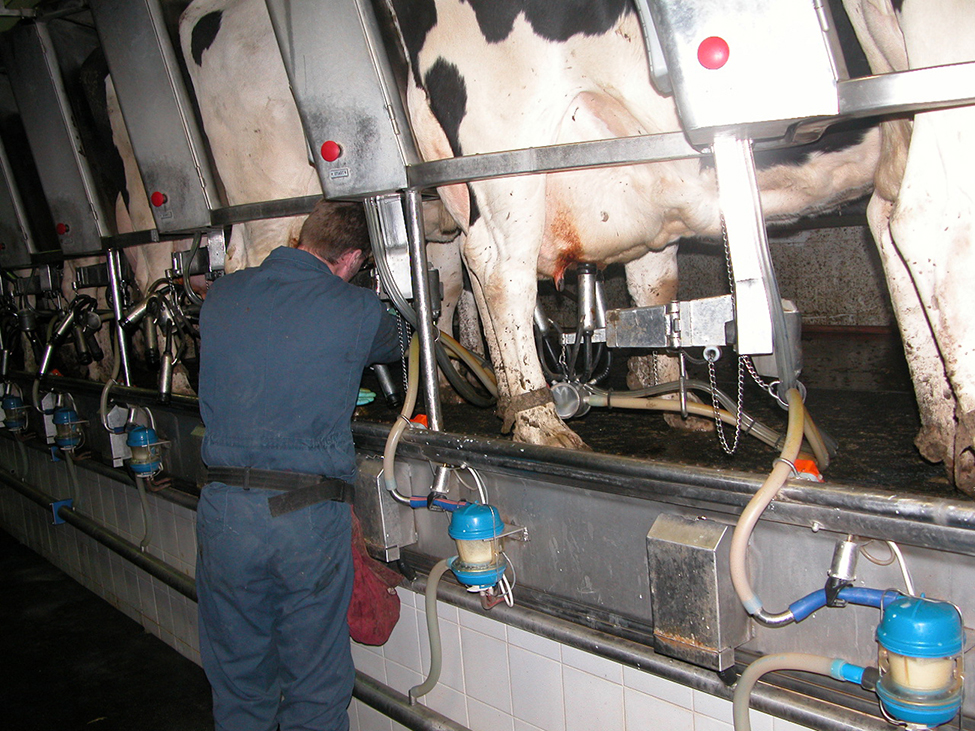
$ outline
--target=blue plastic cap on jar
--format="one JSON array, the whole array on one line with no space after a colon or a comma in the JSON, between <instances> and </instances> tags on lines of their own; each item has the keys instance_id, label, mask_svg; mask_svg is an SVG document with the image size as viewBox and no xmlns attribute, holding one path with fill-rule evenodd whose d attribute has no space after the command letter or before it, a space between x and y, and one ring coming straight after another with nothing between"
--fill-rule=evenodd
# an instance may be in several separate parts
<instances>
[{"instance_id":1,"label":"blue plastic cap on jar","mask_svg":"<svg viewBox=\"0 0 975 731\"><path fill-rule=\"evenodd\" d=\"M132 447L147 447L157 442L155 431L149 427L139 426L129 431L126 441L127 446Z\"/></svg>"},{"instance_id":2,"label":"blue plastic cap on jar","mask_svg":"<svg viewBox=\"0 0 975 731\"><path fill-rule=\"evenodd\" d=\"M495 507L478 503L469 503L453 512L448 531L449 536L455 540L482 540L495 538L503 532L504 526L499 513Z\"/></svg>"},{"instance_id":3,"label":"blue plastic cap on jar","mask_svg":"<svg viewBox=\"0 0 975 731\"><path fill-rule=\"evenodd\" d=\"M954 656L962 652L964 645L964 633L960 615L956 607L950 603L918 597L901 597L887 606L876 632L877 641L890 651L906 657L937 658Z\"/></svg>"},{"instance_id":4,"label":"blue plastic cap on jar","mask_svg":"<svg viewBox=\"0 0 975 731\"><path fill-rule=\"evenodd\" d=\"M24 408L24 403L22 398L14 394L3 395L2 402L0 402L0 407L5 411L12 409Z\"/></svg>"},{"instance_id":5,"label":"blue plastic cap on jar","mask_svg":"<svg viewBox=\"0 0 975 731\"><path fill-rule=\"evenodd\" d=\"M73 409L67 408L58 408L53 415L53 422L56 424L70 424L78 421L78 415Z\"/></svg>"}]
</instances>

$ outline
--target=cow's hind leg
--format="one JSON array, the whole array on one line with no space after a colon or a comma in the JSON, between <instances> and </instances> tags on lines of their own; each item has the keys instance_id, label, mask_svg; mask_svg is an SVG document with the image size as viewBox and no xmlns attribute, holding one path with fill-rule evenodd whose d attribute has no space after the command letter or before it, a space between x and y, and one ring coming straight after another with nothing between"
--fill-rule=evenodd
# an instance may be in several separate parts
<instances>
[{"instance_id":1,"label":"cow's hind leg","mask_svg":"<svg viewBox=\"0 0 975 731\"><path fill-rule=\"evenodd\" d=\"M464 251L466 264L471 275L474 292L499 385L499 412L504 422L503 430L513 428L514 440L533 444L572 448L585 448L585 444L557 415L535 349L532 315L537 293L536 267L538 246L531 246L530 241L540 241L541 222L532 220L530 215L517 228L491 226L482 218L471 227ZM482 209L482 215L490 215Z\"/></svg>"},{"instance_id":2,"label":"cow's hind leg","mask_svg":"<svg viewBox=\"0 0 975 731\"><path fill-rule=\"evenodd\" d=\"M957 481L961 477L959 487L967 492L972 492L970 448L966 459L964 448L959 449L955 416L956 402L926 314L907 266L893 243L888 225L892 204L874 195L868 207L868 217L884 267L888 287L905 351L905 357L911 374L922 426L915 440L915 445L926 460L936 463L944 462L948 473Z\"/></svg>"}]
</instances>

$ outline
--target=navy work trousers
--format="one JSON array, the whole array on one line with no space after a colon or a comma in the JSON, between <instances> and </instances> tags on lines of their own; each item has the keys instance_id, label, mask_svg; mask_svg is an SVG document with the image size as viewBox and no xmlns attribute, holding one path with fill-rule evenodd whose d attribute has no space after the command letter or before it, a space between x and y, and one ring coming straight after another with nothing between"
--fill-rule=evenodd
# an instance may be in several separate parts
<instances>
[{"instance_id":1,"label":"navy work trousers","mask_svg":"<svg viewBox=\"0 0 975 731\"><path fill-rule=\"evenodd\" d=\"M201 660L213 690L215 731L274 731L280 725L281 731L348 731L347 710L355 680L346 615L353 585L350 506L336 502L325 502L272 518L266 500L280 492L210 483L202 492L197 515L198 552L196 576L199 608Z\"/></svg>"}]
</instances>

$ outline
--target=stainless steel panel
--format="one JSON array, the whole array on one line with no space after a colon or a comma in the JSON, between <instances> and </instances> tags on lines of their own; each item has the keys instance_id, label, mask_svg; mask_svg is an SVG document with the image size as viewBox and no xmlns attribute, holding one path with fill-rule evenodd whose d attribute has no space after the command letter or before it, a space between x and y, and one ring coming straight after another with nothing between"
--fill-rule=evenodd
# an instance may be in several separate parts
<instances>
[{"instance_id":1,"label":"stainless steel panel","mask_svg":"<svg viewBox=\"0 0 975 731\"><path fill-rule=\"evenodd\" d=\"M652 307L630 308L611 310L607 312L606 342L609 347L616 348L642 347L647 348L670 348L670 339L671 327L666 305Z\"/></svg>"},{"instance_id":2,"label":"stainless steel panel","mask_svg":"<svg viewBox=\"0 0 975 731\"><path fill-rule=\"evenodd\" d=\"M216 189L189 100L159 5L158 0L91 0L90 5L147 195L161 193L165 200L161 205L150 205L157 228L163 232L181 231L209 226L211 209L219 206Z\"/></svg>"},{"instance_id":3,"label":"stainless steel panel","mask_svg":"<svg viewBox=\"0 0 975 731\"><path fill-rule=\"evenodd\" d=\"M0 141L0 266L12 268L29 266L31 254L36 252L23 203L4 144Z\"/></svg>"},{"instance_id":4,"label":"stainless steel panel","mask_svg":"<svg viewBox=\"0 0 975 731\"><path fill-rule=\"evenodd\" d=\"M42 22L29 25L21 24L5 34L2 43L2 54L45 194L59 232L59 241L62 251L67 254L91 253L101 251L101 237L112 235L111 227L97 195L93 179L65 93L56 54L46 27Z\"/></svg>"},{"instance_id":5,"label":"stainless steel panel","mask_svg":"<svg viewBox=\"0 0 975 731\"><path fill-rule=\"evenodd\" d=\"M382 459L377 457L365 457L358 460L358 475L356 484L354 508L361 525L366 543L372 555L387 562L400 559L400 548L416 543L417 538L412 509L395 501L386 489L382 474ZM403 464L398 472L398 480L402 480L403 484L411 484L415 465Z\"/></svg>"},{"instance_id":6,"label":"stainless steel panel","mask_svg":"<svg viewBox=\"0 0 975 731\"><path fill-rule=\"evenodd\" d=\"M267 0L267 4L306 135L327 198L356 198L407 188L405 166L417 159L408 123L385 53L371 5L367 0L336 0L328 3L317 0ZM320 148L327 141L338 143L341 154L331 162L323 158Z\"/></svg>"},{"instance_id":7,"label":"stainless steel panel","mask_svg":"<svg viewBox=\"0 0 975 731\"><path fill-rule=\"evenodd\" d=\"M607 312L606 342L611 347L641 347L645 348L698 347L711 345L722 346L727 345L727 324L734 319L733 303L730 294L650 307L611 310Z\"/></svg>"},{"instance_id":8,"label":"stainless steel panel","mask_svg":"<svg viewBox=\"0 0 975 731\"><path fill-rule=\"evenodd\" d=\"M833 54L835 32L825 4L809 0L741 0L732 4L717 0L651 0L650 11L662 45L682 122L689 139L696 146L709 145L716 129L734 129L738 134L758 139L784 136L791 124L800 119L838 114L835 81L846 73L839 70ZM707 68L699 58L699 46L710 38L720 38L728 45L727 61L719 67Z\"/></svg>"},{"instance_id":9,"label":"stainless steel panel","mask_svg":"<svg viewBox=\"0 0 975 731\"><path fill-rule=\"evenodd\" d=\"M691 518L666 513L658 516L647 535L647 546L654 634L662 653L720 671L734 665L734 649L750 638L748 617L736 595L728 571L732 526L702 517Z\"/></svg>"}]
</instances>

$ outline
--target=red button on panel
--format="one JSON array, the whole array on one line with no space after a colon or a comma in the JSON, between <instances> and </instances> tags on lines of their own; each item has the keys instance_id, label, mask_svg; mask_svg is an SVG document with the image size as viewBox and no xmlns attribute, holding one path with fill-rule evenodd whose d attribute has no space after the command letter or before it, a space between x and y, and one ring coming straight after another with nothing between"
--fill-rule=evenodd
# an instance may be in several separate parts
<instances>
[{"instance_id":1,"label":"red button on panel","mask_svg":"<svg viewBox=\"0 0 975 731\"><path fill-rule=\"evenodd\" d=\"M156 191L151 194L150 199L153 206L157 207L161 207L168 201L168 197L162 192Z\"/></svg>"},{"instance_id":2,"label":"red button on panel","mask_svg":"<svg viewBox=\"0 0 975 731\"><path fill-rule=\"evenodd\" d=\"M56 233L60 236L64 235L70 231L70 227L64 223L58 223L56 226Z\"/></svg>"},{"instance_id":3,"label":"red button on panel","mask_svg":"<svg viewBox=\"0 0 975 731\"><path fill-rule=\"evenodd\" d=\"M339 144L330 140L325 142L324 142L321 148L321 154L324 160L330 162L334 161L340 157L342 150Z\"/></svg>"},{"instance_id":4,"label":"red button on panel","mask_svg":"<svg viewBox=\"0 0 975 731\"><path fill-rule=\"evenodd\" d=\"M724 66L728 60L730 53L730 49L726 41L722 37L713 36L703 40L699 46L698 53L698 59L702 66L711 70L715 70Z\"/></svg>"}]
</instances>

